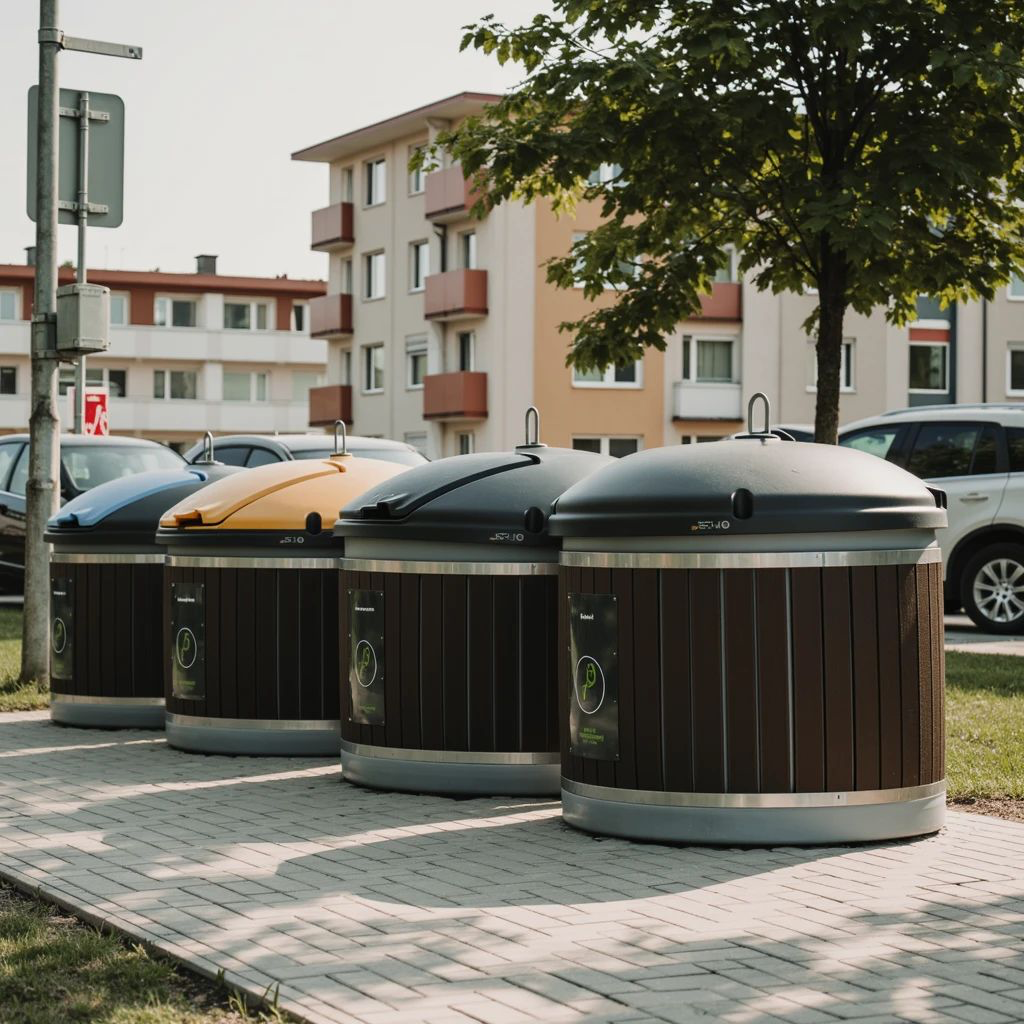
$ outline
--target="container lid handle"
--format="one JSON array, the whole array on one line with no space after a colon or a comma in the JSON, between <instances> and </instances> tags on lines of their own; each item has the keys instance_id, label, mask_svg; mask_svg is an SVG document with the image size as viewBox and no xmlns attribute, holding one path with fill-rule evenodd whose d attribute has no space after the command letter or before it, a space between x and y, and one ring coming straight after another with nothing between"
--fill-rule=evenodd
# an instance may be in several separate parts
<instances>
[{"instance_id":1,"label":"container lid handle","mask_svg":"<svg viewBox=\"0 0 1024 1024\"><path fill-rule=\"evenodd\" d=\"M523 448L546 447L540 440L540 414L538 408L534 405L530 405L526 411L525 416L525 443L517 447ZM532 440L531 437L531 418L533 422Z\"/></svg>"},{"instance_id":2,"label":"container lid handle","mask_svg":"<svg viewBox=\"0 0 1024 1024\"><path fill-rule=\"evenodd\" d=\"M335 421L334 430L334 449L333 456L350 456L347 447L347 428L344 420L340 419ZM340 437L340 448L339 445L339 435Z\"/></svg>"},{"instance_id":3,"label":"container lid handle","mask_svg":"<svg viewBox=\"0 0 1024 1024\"><path fill-rule=\"evenodd\" d=\"M196 464L210 465L215 463L214 448L214 440L212 432L208 430L205 432L203 442L203 450L202 457L198 459Z\"/></svg>"},{"instance_id":4,"label":"container lid handle","mask_svg":"<svg viewBox=\"0 0 1024 1024\"><path fill-rule=\"evenodd\" d=\"M762 392L758 392L753 395L748 402L747 419L747 428L749 436L758 434L769 435L772 433L770 423L770 403L766 394ZM764 412L764 425L762 431L755 431L754 426L754 407L759 399L763 402Z\"/></svg>"}]
</instances>

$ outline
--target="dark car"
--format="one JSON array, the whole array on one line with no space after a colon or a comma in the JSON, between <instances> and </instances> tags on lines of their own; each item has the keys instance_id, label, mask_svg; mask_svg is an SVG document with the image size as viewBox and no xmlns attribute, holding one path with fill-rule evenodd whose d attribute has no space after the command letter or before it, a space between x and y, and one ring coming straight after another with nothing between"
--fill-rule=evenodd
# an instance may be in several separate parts
<instances>
[{"instance_id":1,"label":"dark car","mask_svg":"<svg viewBox=\"0 0 1024 1024\"><path fill-rule=\"evenodd\" d=\"M228 435L215 438L215 458L222 463L238 466L253 467L281 461L324 458L334 451L334 434ZM347 439L347 449L355 456L361 456L411 466L429 461L409 444L386 439L350 435ZM193 463L203 456L204 444L199 440L184 456L189 463Z\"/></svg>"},{"instance_id":2,"label":"dark car","mask_svg":"<svg viewBox=\"0 0 1024 1024\"><path fill-rule=\"evenodd\" d=\"M139 472L181 467L182 458L170 448L152 441L128 437L80 435L60 435L60 498L63 503L100 484ZM25 498L29 467L28 434L14 434L0 437L0 580L6 588L20 588L24 569Z\"/></svg>"}]
</instances>

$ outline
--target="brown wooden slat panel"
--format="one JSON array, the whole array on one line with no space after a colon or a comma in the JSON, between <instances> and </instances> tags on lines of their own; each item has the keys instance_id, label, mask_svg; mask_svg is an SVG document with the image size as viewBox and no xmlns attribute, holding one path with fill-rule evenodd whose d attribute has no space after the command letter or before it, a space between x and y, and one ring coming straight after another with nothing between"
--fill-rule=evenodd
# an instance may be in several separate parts
<instances>
[{"instance_id":1,"label":"brown wooden slat panel","mask_svg":"<svg viewBox=\"0 0 1024 1024\"><path fill-rule=\"evenodd\" d=\"M611 787L616 785L616 761L584 759L586 780L598 785ZM613 594L613 578L611 569L594 569L589 571L589 591L583 590L593 594ZM586 586L588 570L584 570L581 580ZM632 615L630 609L623 611L620 606L620 614Z\"/></svg>"},{"instance_id":2,"label":"brown wooden slat panel","mask_svg":"<svg viewBox=\"0 0 1024 1024\"><path fill-rule=\"evenodd\" d=\"M493 693L491 681L494 669L493 638L494 619L493 581L490 577L474 576L468 579L467 590L468 650L469 750L495 751Z\"/></svg>"},{"instance_id":3,"label":"brown wooden slat panel","mask_svg":"<svg viewBox=\"0 0 1024 1024\"><path fill-rule=\"evenodd\" d=\"M256 595L256 613L254 633L254 641L256 649L255 683L256 695L256 717L271 720L280 718L277 670L277 618L276 583L277 569L256 569L255 573Z\"/></svg>"},{"instance_id":4,"label":"brown wooden slat panel","mask_svg":"<svg viewBox=\"0 0 1024 1024\"><path fill-rule=\"evenodd\" d=\"M341 676L340 649L336 633L339 614L338 593L336 584L337 570L310 569L303 572L317 574L315 594L317 605L309 607L308 614L317 618L321 625L321 649L323 653L323 670L317 685L317 698L313 704L312 717L333 721L340 718L340 686Z\"/></svg>"},{"instance_id":5,"label":"brown wooden slat panel","mask_svg":"<svg viewBox=\"0 0 1024 1024\"><path fill-rule=\"evenodd\" d=\"M901 670L899 638L899 582L896 566L880 566L875 569L876 577L879 682L879 718L880 788L895 788L901 786L902 772Z\"/></svg>"},{"instance_id":6,"label":"brown wooden slat panel","mask_svg":"<svg viewBox=\"0 0 1024 1024\"><path fill-rule=\"evenodd\" d=\"M579 759L570 753L569 738L570 678L571 672L569 646L569 594L579 591L579 570L574 567L560 567L558 580L557 633L557 667L559 743L561 754L561 769L563 777L579 781L583 778Z\"/></svg>"},{"instance_id":7,"label":"brown wooden slat panel","mask_svg":"<svg viewBox=\"0 0 1024 1024\"><path fill-rule=\"evenodd\" d=\"M341 734L344 739L353 742L361 742L360 728L358 724L351 721L351 695L348 668L350 664L350 626L348 588L355 588L354 573L346 569L340 573L337 580L338 598L338 624L340 663L341 668L339 681ZM303 645L300 643L300 657L303 657L302 666L303 678L310 671L310 667L304 656ZM304 594L311 582L304 578L300 587Z\"/></svg>"},{"instance_id":8,"label":"brown wooden slat panel","mask_svg":"<svg viewBox=\"0 0 1024 1024\"><path fill-rule=\"evenodd\" d=\"M662 731L665 788L670 791L693 792L693 767L691 685L691 649L689 583L689 570L672 569L660 572L660 606L662 701L663 716Z\"/></svg>"},{"instance_id":9,"label":"brown wooden slat panel","mask_svg":"<svg viewBox=\"0 0 1024 1024\"><path fill-rule=\"evenodd\" d=\"M316 572L318 570L282 570L276 574L277 591L276 596L277 609L276 622L276 667L279 714L282 720L317 719L321 717L321 699L320 686L316 688L314 701L303 703L300 683L299 632L303 609L300 603L300 577L302 573ZM310 612L320 613L320 607L306 609Z\"/></svg>"},{"instance_id":10,"label":"brown wooden slat panel","mask_svg":"<svg viewBox=\"0 0 1024 1024\"><path fill-rule=\"evenodd\" d=\"M132 566L128 564L115 564L106 567L112 571L108 575L109 587L104 586L106 605L103 611L104 624L102 641L104 646L104 672L110 674L115 695L121 697L133 696L131 673L125 670L126 653L130 646L132 623L131 606Z\"/></svg>"},{"instance_id":11,"label":"brown wooden slat panel","mask_svg":"<svg viewBox=\"0 0 1024 1024\"><path fill-rule=\"evenodd\" d=\"M932 721L934 712L933 700L931 633L932 629L932 603L929 584L930 567L926 563L915 567L915 582L917 610L919 619L917 640L918 646L920 709L919 727L920 746L919 777L921 783L933 782L933 736Z\"/></svg>"},{"instance_id":12,"label":"brown wooden slat panel","mask_svg":"<svg viewBox=\"0 0 1024 1024\"><path fill-rule=\"evenodd\" d=\"M381 746L387 745L387 725L385 720L385 725L359 726L361 738L360 742ZM385 577L384 573L360 573L361 589L367 589L386 594ZM346 658L338 663L335 672L343 687L348 687L348 673L349 663L347 653ZM385 665L385 674L389 670ZM387 642L385 637L385 649Z\"/></svg>"},{"instance_id":13,"label":"brown wooden slat panel","mask_svg":"<svg viewBox=\"0 0 1024 1024\"><path fill-rule=\"evenodd\" d=\"M399 581L401 630L399 674L401 701L402 746L422 750L421 719L419 683L419 577L410 575L401 575Z\"/></svg>"},{"instance_id":14,"label":"brown wooden slat panel","mask_svg":"<svg viewBox=\"0 0 1024 1024\"><path fill-rule=\"evenodd\" d=\"M636 696L634 669L634 656L635 646L633 617L632 613L634 572L627 569L613 569L611 573L612 591L617 598L618 620L619 725L619 759L615 764L615 783L622 788L637 789Z\"/></svg>"},{"instance_id":15,"label":"brown wooden slat panel","mask_svg":"<svg viewBox=\"0 0 1024 1024\"><path fill-rule=\"evenodd\" d=\"M467 591L467 576L443 576L442 581L442 611L441 624L443 639L442 679L443 733L445 750L465 751L469 749L467 682L467 636L468 616L466 595Z\"/></svg>"},{"instance_id":16,"label":"brown wooden slat panel","mask_svg":"<svg viewBox=\"0 0 1024 1024\"><path fill-rule=\"evenodd\" d=\"M346 609L344 621L339 610L337 575L333 570L304 569L297 572L297 600L298 614L295 624L296 638L294 657L296 661L295 684L298 688L298 701L303 717L322 720L340 717L340 707L342 679L337 667L341 643L347 644L347 599L342 603ZM338 715L329 714L330 707L338 709ZM334 630L338 633L335 644Z\"/></svg>"},{"instance_id":17,"label":"brown wooden slat panel","mask_svg":"<svg viewBox=\"0 0 1024 1024\"><path fill-rule=\"evenodd\" d=\"M826 790L843 792L854 789L854 723L851 649L850 570L844 567L822 569L823 646L825 681L825 724Z\"/></svg>"},{"instance_id":18,"label":"brown wooden slat panel","mask_svg":"<svg viewBox=\"0 0 1024 1024\"><path fill-rule=\"evenodd\" d=\"M939 781L945 777L945 658L943 616L944 612L943 571L941 562L932 564L933 578L932 582L934 607L933 652L933 684L935 691L935 699L934 704L936 711L933 721L935 732L934 748L935 756L933 775L933 781Z\"/></svg>"},{"instance_id":19,"label":"brown wooden slat panel","mask_svg":"<svg viewBox=\"0 0 1024 1024\"><path fill-rule=\"evenodd\" d=\"M403 741L401 710L402 698L400 673L402 649L401 641L402 621L400 573L385 573L384 578L385 610L385 692L386 696L385 717L385 727L386 745L394 747L413 746Z\"/></svg>"},{"instance_id":20,"label":"brown wooden slat panel","mask_svg":"<svg viewBox=\"0 0 1024 1024\"><path fill-rule=\"evenodd\" d=\"M755 649L754 574L751 570L735 569L722 572L725 619L723 623L725 660L724 669L726 700L726 784L728 792L741 793L758 792L760 787L758 768L758 697L756 681Z\"/></svg>"},{"instance_id":21,"label":"brown wooden slat panel","mask_svg":"<svg viewBox=\"0 0 1024 1024\"><path fill-rule=\"evenodd\" d=\"M787 578L785 569L764 569L757 572L755 586L757 653L757 694L760 758L760 792L787 792L792 790L791 767L791 738L790 651L788 611Z\"/></svg>"},{"instance_id":22,"label":"brown wooden slat panel","mask_svg":"<svg viewBox=\"0 0 1024 1024\"><path fill-rule=\"evenodd\" d=\"M819 792L825 790L824 705L824 686L822 653L822 603L820 569L795 569L790 571L793 668L794 745L795 776L794 787L796 792Z\"/></svg>"},{"instance_id":23,"label":"brown wooden slat panel","mask_svg":"<svg viewBox=\"0 0 1024 1024\"><path fill-rule=\"evenodd\" d=\"M163 682L165 701L168 710L176 710L176 701L172 698L171 685L170 595L172 581L176 579L177 570L165 566L161 597L161 617L164 624L163 635L163 647L161 651L161 673ZM133 653L133 669L138 663L142 655L141 651L137 649Z\"/></svg>"},{"instance_id":24,"label":"brown wooden slat panel","mask_svg":"<svg viewBox=\"0 0 1024 1024\"><path fill-rule=\"evenodd\" d=\"M659 656L660 636L660 618L658 612L659 586L658 571L653 569L642 569L632 572L633 600L630 608L620 607L620 614L631 618L634 626L633 678L636 749L636 785L638 789L662 791L664 784L662 765L662 685Z\"/></svg>"},{"instance_id":25,"label":"brown wooden slat panel","mask_svg":"<svg viewBox=\"0 0 1024 1024\"><path fill-rule=\"evenodd\" d=\"M239 592L239 570L228 570L218 571L216 585L219 595L216 602L216 612L207 611L207 629L217 628L220 635L220 674L216 697L219 715L227 718L246 717L240 712L239 697L239 678L240 674L239 649L250 632L243 628L240 637L238 612ZM245 663L249 665L249 656L245 654Z\"/></svg>"},{"instance_id":26,"label":"brown wooden slat panel","mask_svg":"<svg viewBox=\"0 0 1024 1024\"><path fill-rule=\"evenodd\" d=\"M437 750L444 749L443 634L443 578L436 575L421 575L420 580L420 688L422 712L422 741L425 749Z\"/></svg>"},{"instance_id":27,"label":"brown wooden slat panel","mask_svg":"<svg viewBox=\"0 0 1024 1024\"><path fill-rule=\"evenodd\" d=\"M880 717L878 629L875 567L861 566L850 569L851 579L852 645L854 680L855 788L859 790L871 790L880 788L879 721Z\"/></svg>"},{"instance_id":28,"label":"brown wooden slat panel","mask_svg":"<svg viewBox=\"0 0 1024 1024\"><path fill-rule=\"evenodd\" d=\"M898 566L897 571L899 604L901 687L902 774L901 786L918 786L920 779L920 668L918 658L918 638L919 620L917 607L916 576L915 566Z\"/></svg>"},{"instance_id":29,"label":"brown wooden slat panel","mask_svg":"<svg viewBox=\"0 0 1024 1024\"><path fill-rule=\"evenodd\" d=\"M88 606L86 612L89 633L87 642L88 646L88 659L86 687L85 693L102 696L115 696L113 681L110 677L105 675L102 654L102 623L103 579L105 566L90 564L86 568L88 599Z\"/></svg>"},{"instance_id":30,"label":"brown wooden slat panel","mask_svg":"<svg viewBox=\"0 0 1024 1024\"><path fill-rule=\"evenodd\" d=\"M493 582L493 671L491 679L493 709L495 728L495 749L501 751L517 751L521 750L520 725L522 682L519 658L520 654L519 636L521 631L519 590L520 580L515 576L495 576ZM484 685L484 680L477 680L477 685Z\"/></svg>"},{"instance_id":31,"label":"brown wooden slat panel","mask_svg":"<svg viewBox=\"0 0 1024 1024\"><path fill-rule=\"evenodd\" d=\"M722 575L720 570L701 570L690 571L691 661L692 666L693 708L694 789L699 792L724 792L725 783L724 742L721 616L722 590Z\"/></svg>"},{"instance_id":32,"label":"brown wooden slat panel","mask_svg":"<svg viewBox=\"0 0 1024 1024\"><path fill-rule=\"evenodd\" d=\"M251 639L251 630L256 628L255 570L249 569L225 570L233 574L236 591L235 597L236 631L236 698L237 718L258 718L256 699L255 672L255 646ZM222 687L222 701L224 696Z\"/></svg>"},{"instance_id":33,"label":"brown wooden slat panel","mask_svg":"<svg viewBox=\"0 0 1024 1024\"><path fill-rule=\"evenodd\" d=\"M522 732L521 749L525 751L544 752L556 751L558 741L555 729L557 696L555 623L553 617L555 610L554 596L557 592L557 580L552 577L524 577L521 582L521 619L522 627L519 644L522 667Z\"/></svg>"}]
</instances>

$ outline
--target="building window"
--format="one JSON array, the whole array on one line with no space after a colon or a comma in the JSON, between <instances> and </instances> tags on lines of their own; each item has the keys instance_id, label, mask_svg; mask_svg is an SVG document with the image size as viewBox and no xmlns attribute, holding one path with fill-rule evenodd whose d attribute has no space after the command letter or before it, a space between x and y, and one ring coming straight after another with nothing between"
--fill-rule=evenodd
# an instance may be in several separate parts
<instances>
[{"instance_id":1,"label":"building window","mask_svg":"<svg viewBox=\"0 0 1024 1024\"><path fill-rule=\"evenodd\" d=\"M197 399L197 371L187 371L154 369L154 383L153 394L155 399Z\"/></svg>"},{"instance_id":2,"label":"building window","mask_svg":"<svg viewBox=\"0 0 1024 1024\"><path fill-rule=\"evenodd\" d=\"M189 299L174 299L167 297L158 297L155 302L154 321L155 326L169 327L195 327L197 322L197 301Z\"/></svg>"},{"instance_id":3,"label":"building window","mask_svg":"<svg viewBox=\"0 0 1024 1024\"><path fill-rule=\"evenodd\" d=\"M17 394L17 367L13 366L0 366L0 394L5 395L12 395Z\"/></svg>"},{"instance_id":4,"label":"building window","mask_svg":"<svg viewBox=\"0 0 1024 1024\"><path fill-rule=\"evenodd\" d=\"M123 397L126 393L126 379L127 371L123 369L111 369L93 366L87 366L85 384L87 388L106 388L108 394L112 397ZM58 377L58 393L62 396L66 395L75 383L75 367L64 367L59 370Z\"/></svg>"},{"instance_id":5,"label":"building window","mask_svg":"<svg viewBox=\"0 0 1024 1024\"><path fill-rule=\"evenodd\" d=\"M354 175L353 168L350 166L342 169L340 181L340 186L341 202L352 202L354 193Z\"/></svg>"},{"instance_id":6,"label":"building window","mask_svg":"<svg viewBox=\"0 0 1024 1024\"><path fill-rule=\"evenodd\" d=\"M641 449L641 439L637 437L623 437L593 436L591 437L574 437L572 443L573 449L620 458L635 453Z\"/></svg>"},{"instance_id":7,"label":"building window","mask_svg":"<svg viewBox=\"0 0 1024 1024\"><path fill-rule=\"evenodd\" d=\"M477 256L476 231L470 231L459 234L459 242L461 265L463 269L477 269Z\"/></svg>"},{"instance_id":8,"label":"building window","mask_svg":"<svg viewBox=\"0 0 1024 1024\"><path fill-rule=\"evenodd\" d=\"M302 303L293 303L291 318L293 331L302 333L306 331L308 322L307 309L306 305Z\"/></svg>"},{"instance_id":9,"label":"building window","mask_svg":"<svg viewBox=\"0 0 1024 1024\"><path fill-rule=\"evenodd\" d=\"M363 392L374 393L382 392L384 388L384 348L383 344L370 345L363 348L364 358Z\"/></svg>"},{"instance_id":10,"label":"building window","mask_svg":"<svg viewBox=\"0 0 1024 1024\"><path fill-rule=\"evenodd\" d=\"M417 292L424 290L425 277L429 274L429 243L425 241L410 242L410 291Z\"/></svg>"},{"instance_id":11,"label":"building window","mask_svg":"<svg viewBox=\"0 0 1024 1024\"><path fill-rule=\"evenodd\" d=\"M626 280L604 281L601 286L606 290L625 290L628 286L628 279L638 277L640 273L640 268L638 263L623 260L618 263L619 274ZM574 263L574 288L582 289L586 286L583 275L584 261L583 256L578 256ZM587 237L587 232L574 232L572 236L573 248Z\"/></svg>"},{"instance_id":12,"label":"building window","mask_svg":"<svg viewBox=\"0 0 1024 1024\"><path fill-rule=\"evenodd\" d=\"M1016 342L1009 345L1007 353L1007 394L1012 395L1024 395L1024 342Z\"/></svg>"},{"instance_id":13,"label":"building window","mask_svg":"<svg viewBox=\"0 0 1024 1024\"><path fill-rule=\"evenodd\" d=\"M719 268L716 272L713 279L714 283L735 283L738 279L738 254L733 246L728 246L723 250L727 261L725 266Z\"/></svg>"},{"instance_id":14,"label":"building window","mask_svg":"<svg viewBox=\"0 0 1024 1024\"><path fill-rule=\"evenodd\" d=\"M313 371L292 371L292 401L297 402L306 402L308 398L308 393L311 388L321 386L324 382L324 374Z\"/></svg>"},{"instance_id":15,"label":"building window","mask_svg":"<svg viewBox=\"0 0 1024 1024\"><path fill-rule=\"evenodd\" d=\"M471 331L464 331L457 334L459 370L463 372L473 371L475 367L475 332Z\"/></svg>"},{"instance_id":16,"label":"building window","mask_svg":"<svg viewBox=\"0 0 1024 1024\"><path fill-rule=\"evenodd\" d=\"M427 341L425 337L409 338L406 342L407 388L412 389L422 389L427 369Z\"/></svg>"},{"instance_id":17,"label":"building window","mask_svg":"<svg viewBox=\"0 0 1024 1024\"><path fill-rule=\"evenodd\" d=\"M225 329L242 330L266 330L268 321L268 304L264 302L247 302L225 301L224 306L223 324Z\"/></svg>"},{"instance_id":18,"label":"building window","mask_svg":"<svg viewBox=\"0 0 1024 1024\"><path fill-rule=\"evenodd\" d=\"M614 163L602 163L594 170L589 173L587 180L590 185L603 185L611 183L622 174L622 166Z\"/></svg>"},{"instance_id":19,"label":"building window","mask_svg":"<svg viewBox=\"0 0 1024 1024\"><path fill-rule=\"evenodd\" d=\"M17 292L14 290L0 290L0 320L13 320L17 318Z\"/></svg>"},{"instance_id":20,"label":"building window","mask_svg":"<svg viewBox=\"0 0 1024 1024\"><path fill-rule=\"evenodd\" d=\"M369 300L382 298L385 294L385 255L383 251L365 254L363 258L364 285L363 298Z\"/></svg>"},{"instance_id":21,"label":"building window","mask_svg":"<svg viewBox=\"0 0 1024 1024\"><path fill-rule=\"evenodd\" d=\"M638 388L642 387L642 360L622 367L611 366L603 370L592 370L584 371L574 368L573 373L573 387L601 387Z\"/></svg>"},{"instance_id":22,"label":"building window","mask_svg":"<svg viewBox=\"0 0 1024 1024\"><path fill-rule=\"evenodd\" d=\"M340 361L339 370L340 376L339 383L349 386L353 385L352 362L352 352L350 348L346 348L340 352Z\"/></svg>"},{"instance_id":23,"label":"building window","mask_svg":"<svg viewBox=\"0 0 1024 1024\"><path fill-rule=\"evenodd\" d=\"M734 360L735 340L720 338L701 338L685 334L682 340L682 353L683 359L682 380L696 383L738 383L738 375Z\"/></svg>"},{"instance_id":24,"label":"building window","mask_svg":"<svg viewBox=\"0 0 1024 1024\"><path fill-rule=\"evenodd\" d=\"M458 439L459 455L466 455L474 453L475 449L475 435L471 432L466 432L457 434Z\"/></svg>"},{"instance_id":25,"label":"building window","mask_svg":"<svg viewBox=\"0 0 1024 1024\"><path fill-rule=\"evenodd\" d=\"M840 392L851 393L856 390L855 385L855 339L843 339L841 350L840 379ZM810 379L806 390L810 392L816 392L817 372L817 362L815 345L813 341L808 343L809 359L809 371Z\"/></svg>"},{"instance_id":26,"label":"building window","mask_svg":"<svg viewBox=\"0 0 1024 1024\"><path fill-rule=\"evenodd\" d=\"M263 402L267 400L267 374L263 372L225 371L223 375L223 387L222 396L225 401Z\"/></svg>"},{"instance_id":27,"label":"building window","mask_svg":"<svg viewBox=\"0 0 1024 1024\"><path fill-rule=\"evenodd\" d=\"M129 321L128 314L128 307L129 299L127 295L122 293L112 293L110 296L110 324L113 326L122 326L127 325Z\"/></svg>"},{"instance_id":28,"label":"building window","mask_svg":"<svg viewBox=\"0 0 1024 1024\"><path fill-rule=\"evenodd\" d=\"M422 193L425 187L425 177L428 169L422 167L418 167L409 171L409 195L416 195ZM416 156L424 151L426 146L423 144L410 147L409 152L410 161Z\"/></svg>"},{"instance_id":29,"label":"building window","mask_svg":"<svg viewBox=\"0 0 1024 1024\"><path fill-rule=\"evenodd\" d=\"M352 294L353 290L353 263L351 258L345 258L341 264L341 292L344 294Z\"/></svg>"},{"instance_id":30,"label":"building window","mask_svg":"<svg viewBox=\"0 0 1024 1024\"><path fill-rule=\"evenodd\" d=\"M1015 301L1024 301L1024 278L1016 274L1013 274L1008 285L1008 299Z\"/></svg>"},{"instance_id":31,"label":"building window","mask_svg":"<svg viewBox=\"0 0 1024 1024\"><path fill-rule=\"evenodd\" d=\"M909 389L911 393L932 392L948 392L947 370L948 366L948 347L947 343L931 344L911 342L909 346Z\"/></svg>"},{"instance_id":32,"label":"building window","mask_svg":"<svg viewBox=\"0 0 1024 1024\"><path fill-rule=\"evenodd\" d=\"M365 189L365 205L369 207L386 202L386 162L383 158L364 163Z\"/></svg>"},{"instance_id":33,"label":"building window","mask_svg":"<svg viewBox=\"0 0 1024 1024\"><path fill-rule=\"evenodd\" d=\"M423 432L405 432L404 437L405 443L411 445L422 455L426 456L427 435Z\"/></svg>"}]
</instances>

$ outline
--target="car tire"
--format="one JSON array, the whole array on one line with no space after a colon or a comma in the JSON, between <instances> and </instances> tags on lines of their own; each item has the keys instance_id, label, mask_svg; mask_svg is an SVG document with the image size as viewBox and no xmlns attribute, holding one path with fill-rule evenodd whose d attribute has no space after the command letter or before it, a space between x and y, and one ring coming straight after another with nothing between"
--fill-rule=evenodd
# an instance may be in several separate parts
<instances>
[{"instance_id":1,"label":"car tire","mask_svg":"<svg viewBox=\"0 0 1024 1024\"><path fill-rule=\"evenodd\" d=\"M961 597L965 612L981 631L999 634L1024 634L1024 544L1003 543L984 548L975 554L965 566L961 582Z\"/></svg>"}]
</instances>

